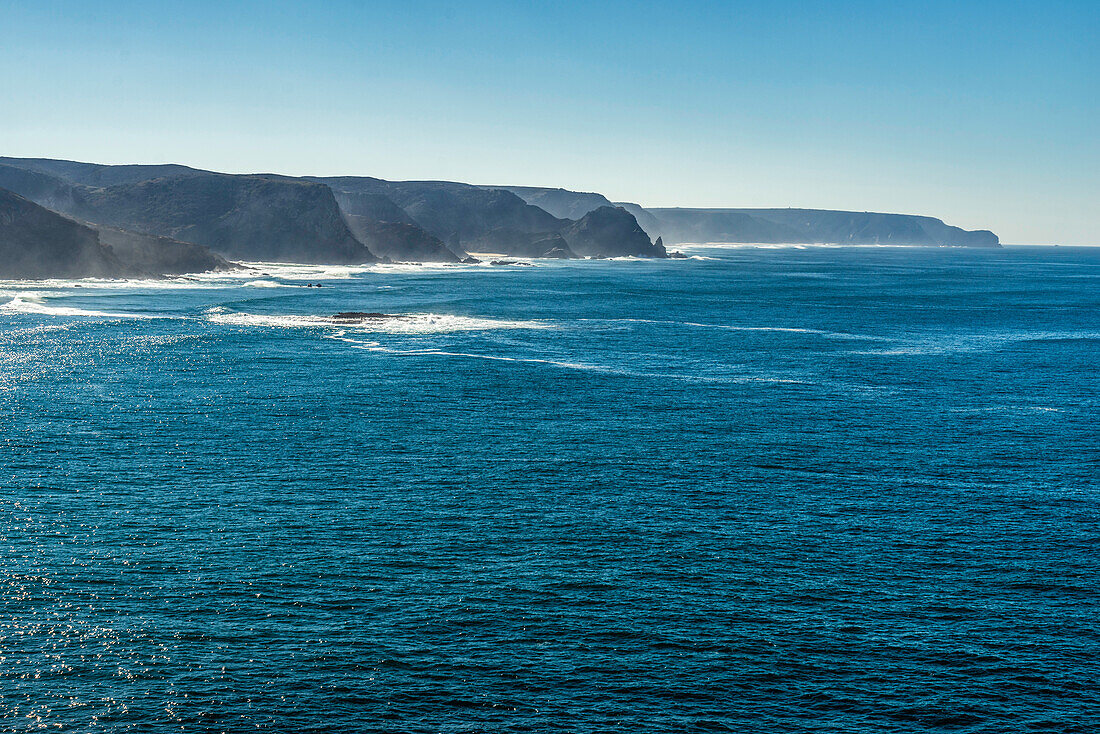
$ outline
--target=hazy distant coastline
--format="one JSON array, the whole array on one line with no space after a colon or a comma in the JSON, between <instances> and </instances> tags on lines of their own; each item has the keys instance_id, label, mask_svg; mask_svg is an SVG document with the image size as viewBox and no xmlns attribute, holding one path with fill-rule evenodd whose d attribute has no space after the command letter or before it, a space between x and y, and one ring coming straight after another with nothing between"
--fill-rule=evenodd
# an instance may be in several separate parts
<instances>
[{"instance_id":1,"label":"hazy distant coastline","mask_svg":"<svg viewBox=\"0 0 1100 734\"><path fill-rule=\"evenodd\" d=\"M820 243L824 244L999 247L998 236L987 230L967 231L926 216L803 209L715 209L645 208L633 203L613 203L601 194L535 187L484 186L442 181L390 181L369 177L291 177L274 174L233 175L174 165L105 165L50 159L0 158L0 278L123 277L199 272L228 267L233 260L347 264L406 261L473 262L470 252L493 252L512 257L539 258L669 257L666 246L689 242Z\"/></svg>"}]
</instances>

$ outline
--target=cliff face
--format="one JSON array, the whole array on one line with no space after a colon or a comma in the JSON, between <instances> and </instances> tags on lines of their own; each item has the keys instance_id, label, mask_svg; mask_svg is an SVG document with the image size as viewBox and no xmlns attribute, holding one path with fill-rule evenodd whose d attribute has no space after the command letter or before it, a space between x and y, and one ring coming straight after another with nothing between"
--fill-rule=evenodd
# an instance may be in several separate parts
<instances>
[{"instance_id":1,"label":"cliff face","mask_svg":"<svg viewBox=\"0 0 1100 734\"><path fill-rule=\"evenodd\" d=\"M558 218L577 220L589 212L604 206L614 206L606 197L599 193L578 192L561 189L534 187L506 186L501 188L517 195L527 203L541 208Z\"/></svg>"},{"instance_id":2,"label":"cliff face","mask_svg":"<svg viewBox=\"0 0 1100 734\"><path fill-rule=\"evenodd\" d=\"M581 256L617 257L623 256L668 257L662 244L654 244L632 215L623 208L613 207L602 207L587 214L579 220L564 228L561 233L573 252Z\"/></svg>"},{"instance_id":3,"label":"cliff face","mask_svg":"<svg viewBox=\"0 0 1100 734\"><path fill-rule=\"evenodd\" d=\"M384 194L369 192L350 192L337 189L333 189L334 195L341 210L345 213L376 222L400 223L416 225L411 216Z\"/></svg>"},{"instance_id":4,"label":"cliff face","mask_svg":"<svg viewBox=\"0 0 1100 734\"><path fill-rule=\"evenodd\" d=\"M345 214L348 225L355 237L379 257L397 261L457 262L461 259L437 238L413 223L395 221L382 221L352 214Z\"/></svg>"},{"instance_id":5,"label":"cliff face","mask_svg":"<svg viewBox=\"0 0 1100 734\"><path fill-rule=\"evenodd\" d=\"M325 263L364 263L378 260L351 233L329 188L315 184L274 180L260 177L202 173L82 191L72 214L93 222L204 245L235 259Z\"/></svg>"},{"instance_id":6,"label":"cliff face","mask_svg":"<svg viewBox=\"0 0 1100 734\"><path fill-rule=\"evenodd\" d=\"M304 181L200 172L180 166L101 166L60 161L5 159L9 164L0 164L0 185L58 212L93 223L203 245L235 259L354 264L378 260L351 233L329 187ZM85 185L79 181L123 182L104 186ZM168 172L174 176L147 178ZM32 167L17 168L12 163Z\"/></svg>"},{"instance_id":7,"label":"cliff face","mask_svg":"<svg viewBox=\"0 0 1100 734\"><path fill-rule=\"evenodd\" d=\"M948 225L936 218L912 215L803 209L719 209L651 208L645 210L655 218L648 231L674 242L808 243L866 245L964 246L996 247L1000 244L996 236L987 230L969 231Z\"/></svg>"},{"instance_id":8,"label":"cliff face","mask_svg":"<svg viewBox=\"0 0 1100 734\"><path fill-rule=\"evenodd\" d=\"M654 245L629 212L606 205L584 214L577 221L557 217L540 207L526 202L511 191L446 182L387 182L376 179L340 178L323 180L346 195L368 193L381 194L396 204L421 226L438 237L452 249L487 251L522 257L570 257L592 255L614 256L627 255L665 257L664 249ZM591 195L605 201L603 196Z\"/></svg>"},{"instance_id":9,"label":"cliff face","mask_svg":"<svg viewBox=\"0 0 1100 734\"><path fill-rule=\"evenodd\" d=\"M577 256L568 240L572 236L593 254L651 255L660 251L624 221L619 227L595 226L595 219L580 225L572 218L560 218L506 190L449 182L416 181L394 182L368 177L294 178L269 174L249 176L218 174L175 165L110 166L54 160L0 158L0 183L45 206L94 224L205 245L235 259L304 262L360 263L376 261L375 255L391 259L453 262L465 256L467 248L519 256ZM533 188L522 191L554 207L564 207L583 220L590 206L607 204L602 195Z\"/></svg>"},{"instance_id":10,"label":"cliff face","mask_svg":"<svg viewBox=\"0 0 1100 734\"><path fill-rule=\"evenodd\" d=\"M687 242L804 243L996 247L999 243L998 237L987 230L968 231L948 225L938 219L923 216L805 209L761 209L739 208L704 209L692 208L645 208L633 203L620 202L613 204L628 210L651 237L661 236L670 243ZM600 194L534 187L506 187L531 204L535 204L560 217L578 219L587 213L610 203Z\"/></svg>"},{"instance_id":11,"label":"cliff face","mask_svg":"<svg viewBox=\"0 0 1100 734\"><path fill-rule=\"evenodd\" d=\"M454 251L465 251L470 243L479 243L498 230L532 233L555 232L565 223L543 210L528 204L510 192L451 182L393 182L363 177L311 178L324 183L345 195L380 194L395 203L417 224L438 238Z\"/></svg>"},{"instance_id":12,"label":"cliff face","mask_svg":"<svg viewBox=\"0 0 1100 734\"><path fill-rule=\"evenodd\" d=\"M663 247L649 241L658 236L671 243L721 241L727 242L998 246L997 236L986 230L966 231L930 217L892 214L800 209L721 209L643 208L635 204L612 206L601 194L534 187L486 187L439 181L388 181L367 177L289 177L270 174L242 175L217 174L176 165L111 166L44 159L0 158L0 185L43 206L90 223L205 245L236 259L328 263L376 262L376 255L390 259L452 262L465 256L468 249L520 256L666 256Z\"/></svg>"},{"instance_id":13,"label":"cliff face","mask_svg":"<svg viewBox=\"0 0 1100 734\"><path fill-rule=\"evenodd\" d=\"M439 238L422 228L399 206L383 194L370 192L350 192L334 189L335 197L354 236L377 256L395 261L457 262L465 255L460 249L457 253L447 247Z\"/></svg>"},{"instance_id":14,"label":"cliff face","mask_svg":"<svg viewBox=\"0 0 1100 734\"><path fill-rule=\"evenodd\" d=\"M661 227L660 223L654 215L636 203L626 202L615 202L614 205L625 209L635 217L639 224L651 237L655 238L661 236Z\"/></svg>"},{"instance_id":15,"label":"cliff face","mask_svg":"<svg viewBox=\"0 0 1100 734\"><path fill-rule=\"evenodd\" d=\"M129 270L151 275L175 275L231 269L235 266L206 247L165 237L142 234L105 226L95 226L100 243L110 248L121 263Z\"/></svg>"},{"instance_id":16,"label":"cliff face","mask_svg":"<svg viewBox=\"0 0 1100 734\"><path fill-rule=\"evenodd\" d=\"M79 187L57 177L37 171L6 165L0 162L0 188L13 192L42 206L57 211L65 212L72 209L79 194Z\"/></svg>"},{"instance_id":17,"label":"cliff face","mask_svg":"<svg viewBox=\"0 0 1100 734\"><path fill-rule=\"evenodd\" d=\"M788 227L802 234L806 241L829 243L955 246L999 246L999 241L993 233L986 230L970 231L948 225L939 219L923 216L867 212L799 209L740 209L735 211Z\"/></svg>"},{"instance_id":18,"label":"cliff face","mask_svg":"<svg viewBox=\"0 0 1100 734\"><path fill-rule=\"evenodd\" d=\"M98 235L93 229L61 216L9 191L0 189L0 277L7 279L24 279L100 277L117 277L129 273L112 251L100 243Z\"/></svg>"},{"instance_id":19,"label":"cliff face","mask_svg":"<svg viewBox=\"0 0 1100 734\"><path fill-rule=\"evenodd\" d=\"M101 277L112 278L179 274L231 268L231 264L202 246L110 228L90 226L57 214L7 190L0 189L0 277L29 279Z\"/></svg>"}]
</instances>

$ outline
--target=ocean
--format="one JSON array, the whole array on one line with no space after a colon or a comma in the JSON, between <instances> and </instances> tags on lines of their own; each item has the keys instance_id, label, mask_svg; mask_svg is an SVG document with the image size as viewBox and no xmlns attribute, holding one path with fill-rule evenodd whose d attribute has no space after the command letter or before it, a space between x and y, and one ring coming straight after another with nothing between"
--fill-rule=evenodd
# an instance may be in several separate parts
<instances>
[{"instance_id":1,"label":"ocean","mask_svg":"<svg viewBox=\"0 0 1100 734\"><path fill-rule=\"evenodd\" d=\"M1100 249L1017 247L996 249L692 246L683 260L538 261L525 265L327 267L254 264L250 271L154 281L0 281L0 731L559 732L563 731L910 732L1097 731L1100 720ZM388 314L360 321L331 318L345 311Z\"/></svg>"}]
</instances>

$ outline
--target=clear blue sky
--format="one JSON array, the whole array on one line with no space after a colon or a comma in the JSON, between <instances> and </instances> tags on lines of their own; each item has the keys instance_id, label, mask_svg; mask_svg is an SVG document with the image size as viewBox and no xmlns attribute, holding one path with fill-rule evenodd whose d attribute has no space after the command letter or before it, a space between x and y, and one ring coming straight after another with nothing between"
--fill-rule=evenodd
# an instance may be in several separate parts
<instances>
[{"instance_id":1,"label":"clear blue sky","mask_svg":"<svg viewBox=\"0 0 1100 734\"><path fill-rule=\"evenodd\" d=\"M1100 244L1100 1L988 2L476 2L68 2L0 0L0 153L108 162L179 162L223 171L369 175L556 186L596 191L647 205L722 206L797 206L932 214L960 226L995 229L1006 242Z\"/></svg>"}]
</instances>

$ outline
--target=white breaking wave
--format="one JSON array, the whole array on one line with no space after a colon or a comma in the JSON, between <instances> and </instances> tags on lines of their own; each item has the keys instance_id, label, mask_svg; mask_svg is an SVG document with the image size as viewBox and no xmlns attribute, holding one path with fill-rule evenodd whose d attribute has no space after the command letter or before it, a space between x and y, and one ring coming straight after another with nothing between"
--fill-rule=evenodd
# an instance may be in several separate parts
<instances>
[{"instance_id":1,"label":"white breaking wave","mask_svg":"<svg viewBox=\"0 0 1100 734\"><path fill-rule=\"evenodd\" d=\"M0 285L18 288L32 288L110 290L127 290L131 289L152 290L208 288L219 288L243 285L242 281L256 279L257 274L243 269L228 271L214 271L206 273L149 278L108 279L102 278L20 280L0 281Z\"/></svg>"},{"instance_id":2,"label":"white breaking wave","mask_svg":"<svg viewBox=\"0 0 1100 734\"><path fill-rule=\"evenodd\" d=\"M452 315L424 313L420 314L401 314L357 321L313 315L261 314L230 312L221 306L207 311L205 315L209 322L229 325L286 328L337 327L343 330L395 334L419 334L506 329L538 329L553 328L548 322L504 320Z\"/></svg>"},{"instance_id":3,"label":"white breaking wave","mask_svg":"<svg viewBox=\"0 0 1100 734\"><path fill-rule=\"evenodd\" d=\"M378 274L391 273L420 273L449 271L473 268L478 266L455 263L409 263L367 264L355 266L298 264L269 262L246 262L241 264L248 268L247 274L249 278L277 278L285 280L313 282L329 280L347 280L363 274L372 273Z\"/></svg>"},{"instance_id":4,"label":"white breaking wave","mask_svg":"<svg viewBox=\"0 0 1100 734\"><path fill-rule=\"evenodd\" d=\"M241 284L246 287L269 288L293 287L289 285L270 280L253 280Z\"/></svg>"},{"instance_id":5,"label":"white breaking wave","mask_svg":"<svg viewBox=\"0 0 1100 734\"><path fill-rule=\"evenodd\" d=\"M34 292L29 292L16 295L8 302L0 306L0 312L62 316L112 318L141 319L154 317L148 315L120 312L112 312L92 310L70 307L49 305L42 294Z\"/></svg>"}]
</instances>

